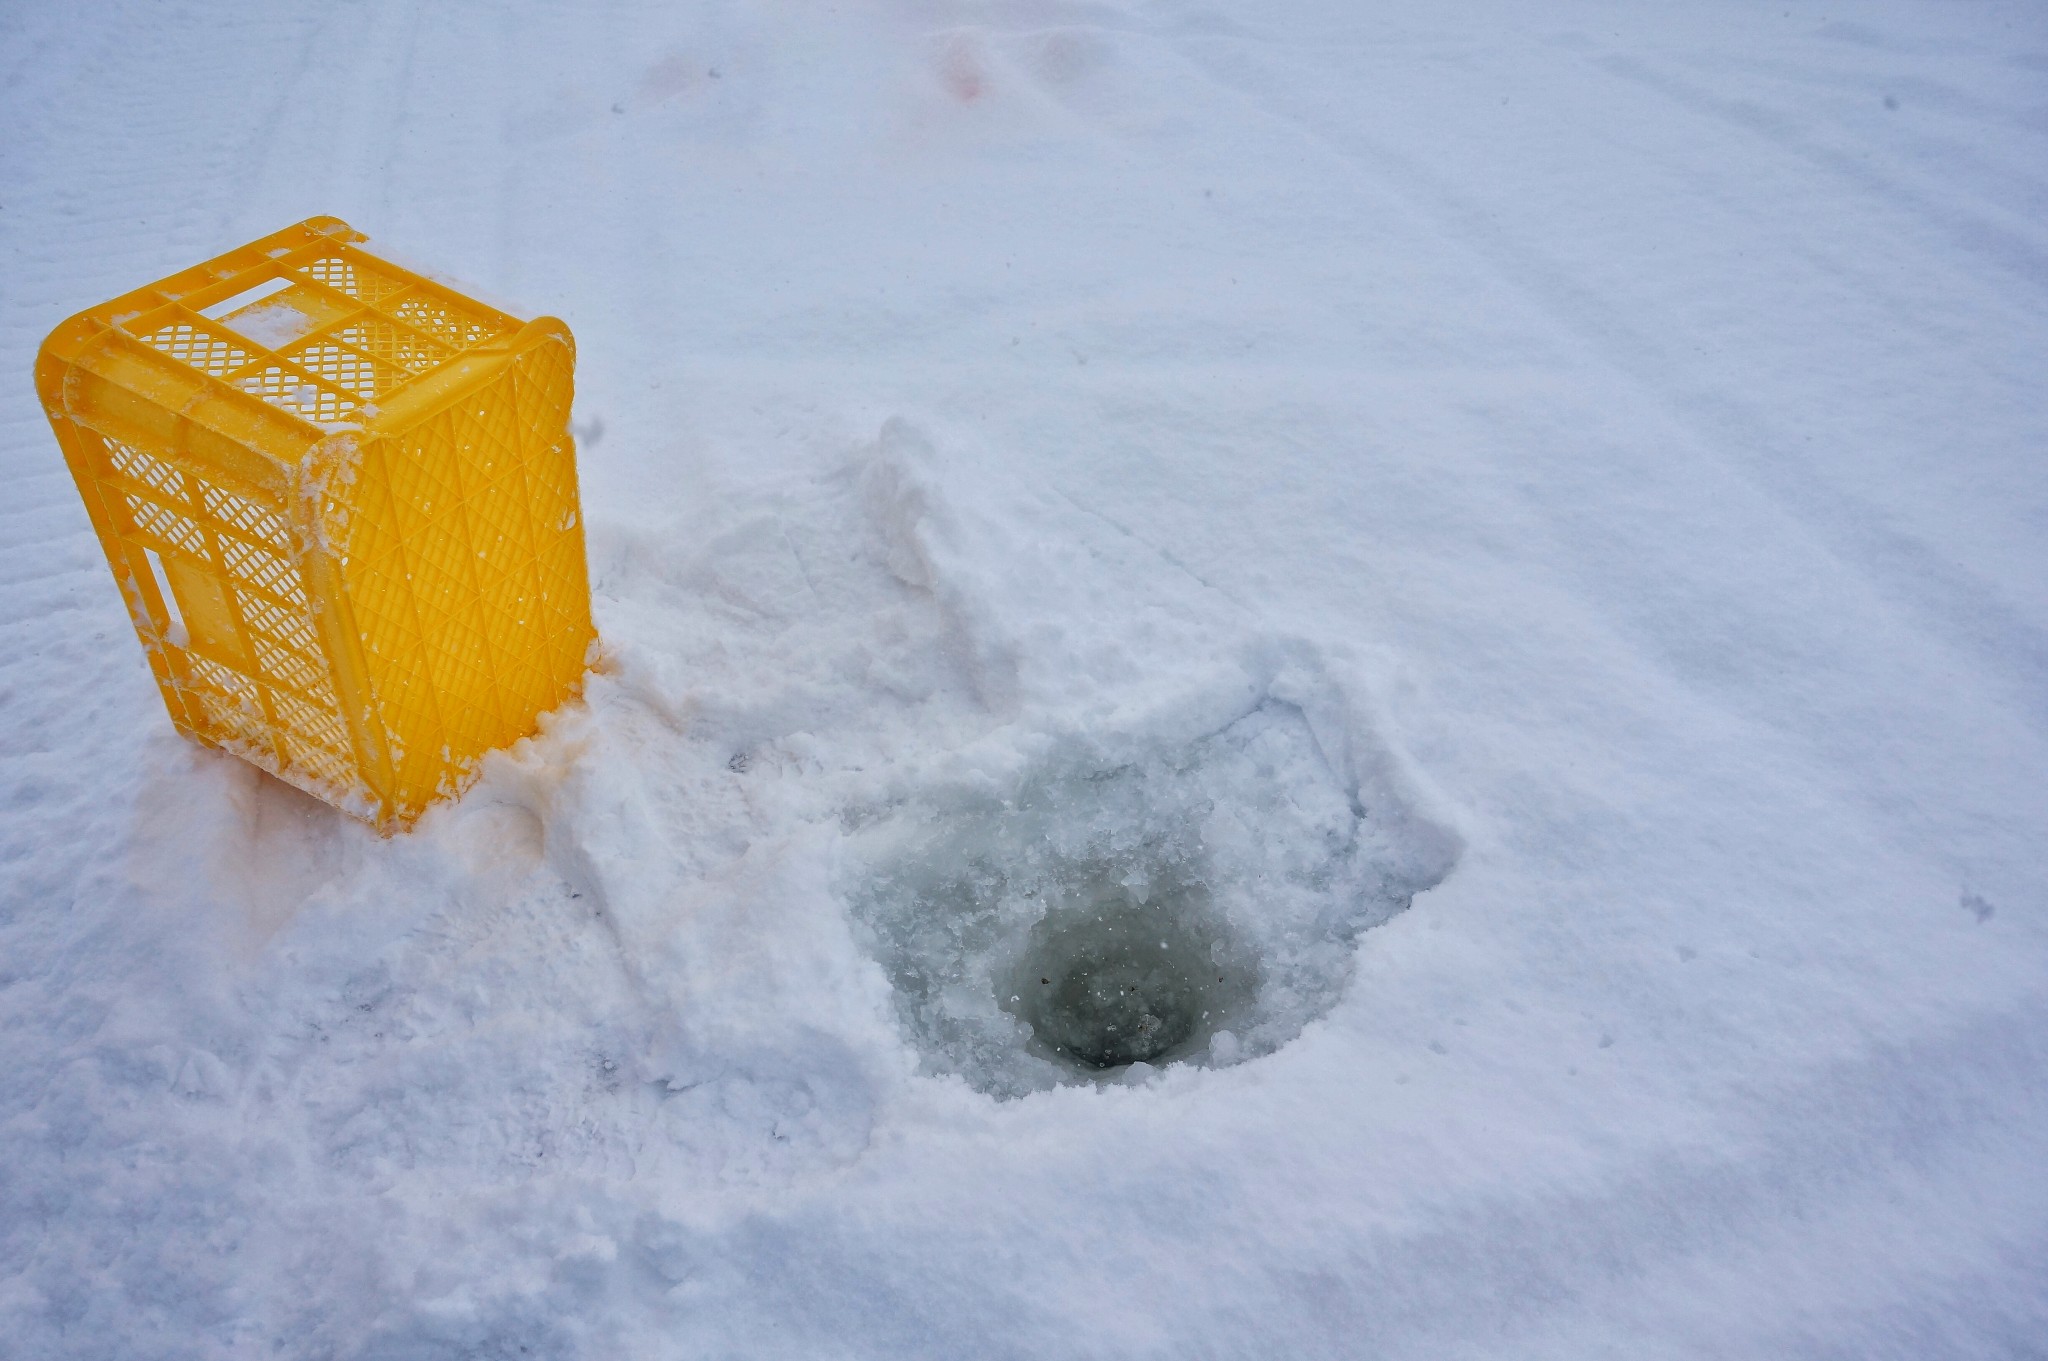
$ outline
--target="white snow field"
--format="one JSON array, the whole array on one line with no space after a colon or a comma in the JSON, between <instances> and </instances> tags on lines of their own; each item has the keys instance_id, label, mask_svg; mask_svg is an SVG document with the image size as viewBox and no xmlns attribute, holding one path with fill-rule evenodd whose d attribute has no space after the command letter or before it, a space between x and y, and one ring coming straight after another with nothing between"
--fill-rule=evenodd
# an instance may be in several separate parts
<instances>
[{"instance_id":1,"label":"white snow field","mask_svg":"<svg viewBox=\"0 0 2048 1361\"><path fill-rule=\"evenodd\" d=\"M1364 4L1343 0L598 0L582 4L16 2L0 9L0 1354L41 1358L1980 1358L2048 1357L2048 13L2037 3ZM579 339L578 434L602 660L587 689L462 798L391 841L172 731L29 381L35 346L67 314L317 213Z\"/></svg>"}]
</instances>

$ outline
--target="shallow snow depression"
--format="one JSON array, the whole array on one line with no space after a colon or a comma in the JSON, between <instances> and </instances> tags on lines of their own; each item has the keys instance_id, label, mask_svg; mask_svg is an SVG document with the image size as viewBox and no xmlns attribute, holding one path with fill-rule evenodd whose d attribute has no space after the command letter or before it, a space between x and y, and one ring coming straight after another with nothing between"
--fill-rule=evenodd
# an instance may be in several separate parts
<instances>
[{"instance_id":1,"label":"shallow snow depression","mask_svg":"<svg viewBox=\"0 0 2048 1361\"><path fill-rule=\"evenodd\" d=\"M931 1070L959 1073L978 1089L1006 1098L1053 1085L1136 1076L1173 1061L1225 1065L1271 1052L1332 1005L1348 977L1356 935L1401 910L1448 867L1393 829L1415 823L1363 805L1334 775L1299 708L1270 698L1220 730L1183 746L1148 749L1111 764L1055 758L1005 791L938 793L893 809L854 813L857 880L848 894L865 943L890 974L901 1022Z\"/></svg>"}]
</instances>

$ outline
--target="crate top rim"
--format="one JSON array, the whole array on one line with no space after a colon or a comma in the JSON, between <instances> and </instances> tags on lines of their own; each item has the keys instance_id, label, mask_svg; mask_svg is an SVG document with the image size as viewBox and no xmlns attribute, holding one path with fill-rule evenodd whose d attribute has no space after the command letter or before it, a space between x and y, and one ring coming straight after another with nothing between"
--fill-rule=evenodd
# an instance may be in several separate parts
<instances>
[{"instance_id":1,"label":"crate top rim","mask_svg":"<svg viewBox=\"0 0 2048 1361\"><path fill-rule=\"evenodd\" d=\"M42 357L69 362L96 340L163 351L149 340L166 325L189 324L199 333L226 340L352 402L347 419L325 422L233 387L217 375L163 356L229 397L258 404L304 431L310 444L335 434L382 434L408 423L428 408L439 409L468 375L553 336L574 348L567 325L551 315L522 320L456 288L362 247L370 238L335 216L312 217L74 314L52 331L42 347ZM340 327L334 317L273 347L202 314L206 310L276 280L356 305L351 314L402 326L378 308L329 288L302 268L327 259L338 259L402 283L405 292L475 315L494 329L488 337L462 346L426 329L408 328L416 338L447 353L434 368L409 375L371 401L358 401L319 374L299 370L285 353Z\"/></svg>"}]
</instances>

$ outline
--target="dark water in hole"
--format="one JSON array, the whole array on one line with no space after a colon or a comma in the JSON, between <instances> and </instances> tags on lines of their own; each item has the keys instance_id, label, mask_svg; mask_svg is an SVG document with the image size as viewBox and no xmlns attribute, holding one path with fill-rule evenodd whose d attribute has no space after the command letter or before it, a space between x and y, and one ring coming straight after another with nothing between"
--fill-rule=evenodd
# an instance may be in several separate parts
<instances>
[{"instance_id":1,"label":"dark water in hole","mask_svg":"<svg viewBox=\"0 0 2048 1361\"><path fill-rule=\"evenodd\" d=\"M1031 1027L1034 1047L1052 1057L1094 1069L1111 1069L1137 1062L1160 1062L1198 1049L1248 1003L1256 990L1255 972L1208 908L1207 898L1197 887L1176 884L1140 902L1128 888L1100 892L1085 906L1055 909L1031 929L1006 1008Z\"/></svg>"}]
</instances>

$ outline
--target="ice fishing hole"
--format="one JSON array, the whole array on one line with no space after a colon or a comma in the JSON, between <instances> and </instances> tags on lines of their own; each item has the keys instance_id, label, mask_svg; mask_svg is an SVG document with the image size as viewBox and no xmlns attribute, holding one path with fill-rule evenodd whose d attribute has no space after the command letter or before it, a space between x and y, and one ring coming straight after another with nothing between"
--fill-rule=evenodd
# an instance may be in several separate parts
<instances>
[{"instance_id":1,"label":"ice fishing hole","mask_svg":"<svg viewBox=\"0 0 2048 1361\"><path fill-rule=\"evenodd\" d=\"M1060 1085L1146 1081L1162 1067L1222 1067L1270 1054L1335 1005L1350 977L1359 934L1406 908L1415 893L1438 882L1456 859L1456 840L1400 802L1388 781L1368 799L1329 766L1300 709L1272 700L1204 738L1134 750L1121 760L1056 753L1009 787L945 790L847 814L846 896L857 939L887 974L900 1027L930 1074L957 1074L978 1090L1005 1100Z\"/></svg>"}]
</instances>

